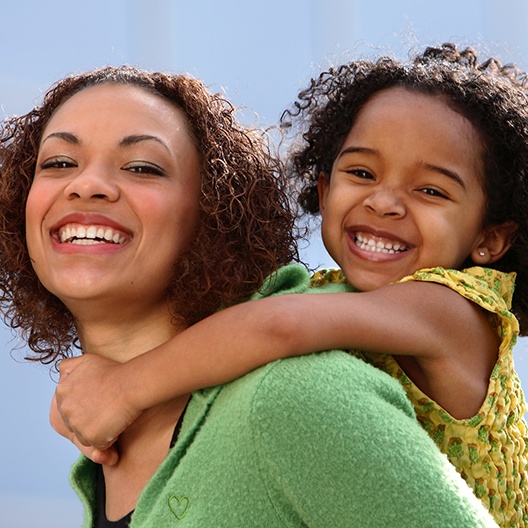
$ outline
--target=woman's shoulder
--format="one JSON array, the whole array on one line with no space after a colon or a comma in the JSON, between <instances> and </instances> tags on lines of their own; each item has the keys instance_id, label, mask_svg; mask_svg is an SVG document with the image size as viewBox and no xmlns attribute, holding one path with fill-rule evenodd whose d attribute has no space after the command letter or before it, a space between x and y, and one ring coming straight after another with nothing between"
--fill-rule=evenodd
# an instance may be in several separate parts
<instances>
[{"instance_id":1,"label":"woman's shoulder","mask_svg":"<svg viewBox=\"0 0 528 528\"><path fill-rule=\"evenodd\" d=\"M339 270L327 269L318 271L312 276L308 270L303 266L299 264L290 264L280 268L278 271L270 275L258 292L251 297L251 300L259 299L265 297L280 295L300 293L337 293L351 291L355 291L352 287L347 284L343 273Z\"/></svg>"},{"instance_id":2,"label":"woman's shoulder","mask_svg":"<svg viewBox=\"0 0 528 528\"><path fill-rule=\"evenodd\" d=\"M383 372L342 351L331 351L280 360L256 370L232 383L244 391L237 396L245 402L246 425L261 477L270 496L276 499L277 505L286 488L290 496L317 526L345 526L355 518L361 524L369 514L374 522L368 525L399 525L405 517L407 526L422 526L438 514L443 518L451 516L457 521L452 526L475 526L477 501L470 492L464 492L465 484L418 423L411 405L399 383ZM407 498L398 507L393 506L403 485L408 491ZM433 494L441 498L442 507L423 506ZM230 398L223 401L226 405L235 405L231 398L238 397L231 391ZM378 503L376 514L371 513L372 500ZM418 460L415 452L421 452Z\"/></svg>"},{"instance_id":3,"label":"woman's shoulder","mask_svg":"<svg viewBox=\"0 0 528 528\"><path fill-rule=\"evenodd\" d=\"M375 417L382 421L390 420L391 413L384 415L381 407L391 407L400 415L414 419L414 412L400 384L385 373L343 351L327 351L304 356L283 359L262 367L238 381L251 390L251 415L255 426L260 422L287 428L293 427L291 419L294 414L300 423L304 421L313 424L315 419L328 423L335 421L336 429L344 427L353 413L357 424ZM314 432L318 432L319 425L314 425Z\"/></svg>"},{"instance_id":4,"label":"woman's shoulder","mask_svg":"<svg viewBox=\"0 0 528 528\"><path fill-rule=\"evenodd\" d=\"M310 280L310 275L307 269L303 265L293 263L281 267L276 272L269 275L262 286L250 299L253 300L271 296L296 293L303 293L309 288Z\"/></svg>"}]
</instances>

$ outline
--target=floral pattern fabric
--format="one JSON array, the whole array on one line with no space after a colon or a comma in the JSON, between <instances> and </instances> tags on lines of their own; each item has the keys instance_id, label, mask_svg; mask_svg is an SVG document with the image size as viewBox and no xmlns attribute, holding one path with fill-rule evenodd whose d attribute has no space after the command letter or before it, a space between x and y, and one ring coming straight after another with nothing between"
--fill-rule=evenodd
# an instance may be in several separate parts
<instances>
[{"instance_id":1,"label":"floral pattern fabric","mask_svg":"<svg viewBox=\"0 0 528 528\"><path fill-rule=\"evenodd\" d=\"M519 331L518 322L510 310L514 287L515 273L508 274L482 267L474 267L463 270L453 270L441 268L423 269L398 282L417 281L435 282L447 286L486 310L490 322L497 332L501 340L497 361L490 377L487 395L478 413L469 419L457 420L420 390L405 374L391 355L353 352L366 361L387 372L402 384L414 406L419 422L449 459L502 527L528 527L528 428L523 416L525 412L525 401L520 381L513 364L513 350ZM347 282L342 270L321 270L314 275L311 285L315 287L334 282Z\"/></svg>"}]
</instances>

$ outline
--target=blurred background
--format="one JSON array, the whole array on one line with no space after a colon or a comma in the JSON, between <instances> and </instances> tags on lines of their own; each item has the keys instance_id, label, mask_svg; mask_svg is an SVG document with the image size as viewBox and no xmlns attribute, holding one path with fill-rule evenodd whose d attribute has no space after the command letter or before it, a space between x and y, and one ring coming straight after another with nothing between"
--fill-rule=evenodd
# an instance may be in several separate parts
<instances>
[{"instance_id":1,"label":"blurred background","mask_svg":"<svg viewBox=\"0 0 528 528\"><path fill-rule=\"evenodd\" d=\"M179 73L189 73L203 80L214 91L223 91L234 104L246 107L243 120L273 125L303 86L326 65L359 57L370 57L386 51L403 58L411 51L447 41L474 45L505 62L515 62L526 70L528 63L528 2L523 0L447 0L436 2L421 0L269 0L262 2L247 0L16 0L0 0L3 51L0 58L0 117L28 113L52 83L68 74L100 66L127 64ZM52 431L48 423L48 407L56 382L47 368L23 361L24 350L8 329L0 326L0 528L70 528L81 525L81 507L68 484L68 471L77 454L76 450ZM311 267L332 266L316 232L302 254ZM528 344L522 339L516 349L516 366L528 388Z\"/></svg>"}]
</instances>

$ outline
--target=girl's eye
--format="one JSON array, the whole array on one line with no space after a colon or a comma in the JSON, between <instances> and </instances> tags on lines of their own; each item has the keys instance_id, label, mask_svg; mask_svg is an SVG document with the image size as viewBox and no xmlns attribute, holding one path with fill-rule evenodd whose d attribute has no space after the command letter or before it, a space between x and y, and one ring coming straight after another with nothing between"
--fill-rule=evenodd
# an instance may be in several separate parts
<instances>
[{"instance_id":1,"label":"girl's eye","mask_svg":"<svg viewBox=\"0 0 528 528\"><path fill-rule=\"evenodd\" d=\"M165 172L162 168L154 164L143 162L133 162L123 167L123 169L136 174L143 175L149 175L164 176Z\"/></svg>"},{"instance_id":2,"label":"girl's eye","mask_svg":"<svg viewBox=\"0 0 528 528\"><path fill-rule=\"evenodd\" d=\"M77 167L77 163L71 159L63 157L57 158L51 158L44 161L41 165L41 170L50 169L66 169L74 167Z\"/></svg>"},{"instance_id":3,"label":"girl's eye","mask_svg":"<svg viewBox=\"0 0 528 528\"><path fill-rule=\"evenodd\" d=\"M448 197L442 192L436 189L432 188L424 188L419 191L428 196L444 198Z\"/></svg>"},{"instance_id":4,"label":"girl's eye","mask_svg":"<svg viewBox=\"0 0 528 528\"><path fill-rule=\"evenodd\" d=\"M361 179L374 179L374 176L369 171L362 169L350 169L346 171L349 174L356 176Z\"/></svg>"}]
</instances>

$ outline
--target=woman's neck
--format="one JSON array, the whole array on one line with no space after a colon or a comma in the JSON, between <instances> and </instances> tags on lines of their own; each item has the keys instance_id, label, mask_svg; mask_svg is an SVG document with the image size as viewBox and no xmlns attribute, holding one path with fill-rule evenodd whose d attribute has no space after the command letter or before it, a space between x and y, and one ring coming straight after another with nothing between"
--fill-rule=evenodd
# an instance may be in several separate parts
<instances>
[{"instance_id":1,"label":"woman's neck","mask_svg":"<svg viewBox=\"0 0 528 528\"><path fill-rule=\"evenodd\" d=\"M120 459L116 465L103 467L106 487L106 510L108 518L112 520L119 519L134 509L142 490L167 455L174 428L190 396L184 395L143 411L139 418L120 434L117 444ZM84 352L98 354L118 362L125 362L158 346L185 329L182 324L178 325L168 306L147 306L139 303L135 305L131 303L113 309L107 305L91 303L69 307L75 318L76 330Z\"/></svg>"},{"instance_id":2,"label":"woman's neck","mask_svg":"<svg viewBox=\"0 0 528 528\"><path fill-rule=\"evenodd\" d=\"M120 436L116 446L119 452L119 461L115 466L103 466L106 489L106 515L111 520L120 519L134 509L141 493L167 455L175 427L189 399L189 395L185 395L147 410L125 431Z\"/></svg>"},{"instance_id":3,"label":"woman's neck","mask_svg":"<svg viewBox=\"0 0 528 528\"><path fill-rule=\"evenodd\" d=\"M119 311L109 316L84 317L75 319L77 333L84 353L95 353L120 362L126 361L156 347L182 331L184 326L176 323L174 318L168 310L145 310L135 315L128 311Z\"/></svg>"}]
</instances>

